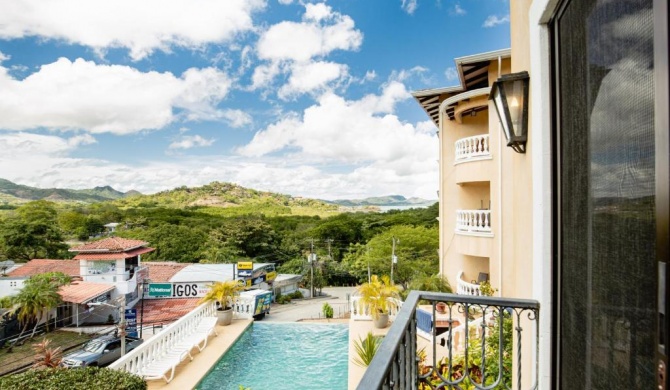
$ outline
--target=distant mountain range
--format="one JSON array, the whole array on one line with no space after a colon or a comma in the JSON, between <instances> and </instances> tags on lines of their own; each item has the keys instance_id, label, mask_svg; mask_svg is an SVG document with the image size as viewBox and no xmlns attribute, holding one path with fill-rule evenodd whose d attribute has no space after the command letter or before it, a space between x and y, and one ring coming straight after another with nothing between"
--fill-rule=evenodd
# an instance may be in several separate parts
<instances>
[{"instance_id":1,"label":"distant mountain range","mask_svg":"<svg viewBox=\"0 0 670 390\"><path fill-rule=\"evenodd\" d=\"M165 207L172 208L195 207L212 207L225 208L242 206L266 208L271 207L293 208L297 207L335 211L337 206L344 208L359 208L388 209L393 208L428 207L437 201L417 198L409 198L399 195L348 200L317 200L249 189L230 183L213 182L204 186L188 188L184 186L150 195L143 195L136 191L120 192L109 186L104 186L79 190L55 188L45 189L16 184L4 179L0 179L0 205L15 205L41 199L63 203L92 203L108 201L115 201L118 205L134 207Z\"/></svg>"},{"instance_id":2,"label":"distant mountain range","mask_svg":"<svg viewBox=\"0 0 670 390\"><path fill-rule=\"evenodd\" d=\"M23 203L29 201L41 199L58 202L71 202L92 203L119 199L131 196L139 195L140 193L132 190L125 193L116 190L109 186L105 186L79 190L54 188L49 188L45 189L16 184L8 180L0 179L0 203Z\"/></svg>"},{"instance_id":3,"label":"distant mountain range","mask_svg":"<svg viewBox=\"0 0 670 390\"><path fill-rule=\"evenodd\" d=\"M345 199L341 200L325 200L325 202L347 207L382 207L387 208L397 206L401 208L414 207L420 208L421 207L427 207L437 202L437 200L428 200L414 197L410 198L406 198L401 195L389 195L391 196L376 197L372 197L361 199L355 199L349 200Z\"/></svg>"}]
</instances>

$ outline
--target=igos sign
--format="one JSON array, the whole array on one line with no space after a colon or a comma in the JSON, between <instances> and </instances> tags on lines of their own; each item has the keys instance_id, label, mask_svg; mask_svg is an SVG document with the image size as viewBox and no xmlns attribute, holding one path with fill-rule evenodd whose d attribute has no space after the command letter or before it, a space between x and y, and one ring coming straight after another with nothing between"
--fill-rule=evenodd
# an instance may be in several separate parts
<instances>
[{"instance_id":1,"label":"igos sign","mask_svg":"<svg viewBox=\"0 0 670 390\"><path fill-rule=\"evenodd\" d=\"M149 284L149 296L159 298L188 298L203 297L208 291L207 283L161 283L159 284Z\"/></svg>"}]
</instances>

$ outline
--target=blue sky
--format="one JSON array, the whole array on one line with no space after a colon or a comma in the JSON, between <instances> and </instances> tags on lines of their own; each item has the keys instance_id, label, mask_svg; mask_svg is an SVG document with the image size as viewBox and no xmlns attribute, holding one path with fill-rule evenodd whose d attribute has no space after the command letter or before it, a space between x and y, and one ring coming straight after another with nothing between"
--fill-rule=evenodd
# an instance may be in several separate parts
<instances>
[{"instance_id":1,"label":"blue sky","mask_svg":"<svg viewBox=\"0 0 670 390\"><path fill-rule=\"evenodd\" d=\"M117 0L0 0L0 133L0 177L31 186L81 188L110 185L119 190L149 193L181 186L194 186L224 180L257 189L325 199L354 198L395 194L435 199L438 186L438 142L433 124L410 95L410 91L458 84L453 58L509 47L509 2L502 0L349 0L314 1L276 0Z\"/></svg>"}]
</instances>

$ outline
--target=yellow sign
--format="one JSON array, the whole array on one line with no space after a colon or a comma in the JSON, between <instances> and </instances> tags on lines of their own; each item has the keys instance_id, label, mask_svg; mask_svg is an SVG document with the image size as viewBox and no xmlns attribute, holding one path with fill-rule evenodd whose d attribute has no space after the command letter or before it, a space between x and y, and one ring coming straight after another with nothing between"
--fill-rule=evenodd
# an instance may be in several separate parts
<instances>
[{"instance_id":1,"label":"yellow sign","mask_svg":"<svg viewBox=\"0 0 670 390\"><path fill-rule=\"evenodd\" d=\"M275 271L270 271L272 272L268 272L266 276L266 281L270 282L277 278L277 272Z\"/></svg>"},{"instance_id":2,"label":"yellow sign","mask_svg":"<svg viewBox=\"0 0 670 390\"><path fill-rule=\"evenodd\" d=\"M253 262L238 262L237 264L238 270L253 270Z\"/></svg>"}]
</instances>

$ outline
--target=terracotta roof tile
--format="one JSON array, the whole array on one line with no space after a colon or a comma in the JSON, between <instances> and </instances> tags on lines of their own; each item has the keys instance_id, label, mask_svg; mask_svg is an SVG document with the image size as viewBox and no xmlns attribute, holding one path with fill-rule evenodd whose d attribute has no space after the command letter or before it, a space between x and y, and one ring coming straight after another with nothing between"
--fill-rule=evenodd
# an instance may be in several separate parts
<instances>
[{"instance_id":1,"label":"terracotta roof tile","mask_svg":"<svg viewBox=\"0 0 670 390\"><path fill-rule=\"evenodd\" d=\"M139 255L151 252L155 250L154 248L144 247L134 249L130 250L121 252L106 252L84 253L80 253L75 256L74 259L79 260L114 260L122 258L125 259L133 257Z\"/></svg>"},{"instance_id":2,"label":"terracotta roof tile","mask_svg":"<svg viewBox=\"0 0 670 390\"><path fill-rule=\"evenodd\" d=\"M191 264L187 263L165 262L142 262L141 265L147 267L149 271L149 275L148 278L153 282L168 282L176 274L183 269Z\"/></svg>"},{"instance_id":3,"label":"terracotta roof tile","mask_svg":"<svg viewBox=\"0 0 670 390\"><path fill-rule=\"evenodd\" d=\"M59 271L71 276L80 276L80 265L78 260L54 259L33 259L24 265L8 273L8 276L12 276L16 277L25 276L27 277L42 273Z\"/></svg>"},{"instance_id":4,"label":"terracotta roof tile","mask_svg":"<svg viewBox=\"0 0 670 390\"><path fill-rule=\"evenodd\" d=\"M179 298L169 299L145 299L144 304L143 322L145 325L152 324L167 324L175 321L188 313L198 306L199 298ZM138 322L141 309L141 303L138 303L135 307L138 311Z\"/></svg>"},{"instance_id":5,"label":"terracotta roof tile","mask_svg":"<svg viewBox=\"0 0 670 390\"><path fill-rule=\"evenodd\" d=\"M92 283L91 282L77 281L69 285L63 286L58 290L64 302L71 302L80 304L88 301L114 289L115 288L114 284Z\"/></svg>"},{"instance_id":6,"label":"terracotta roof tile","mask_svg":"<svg viewBox=\"0 0 670 390\"><path fill-rule=\"evenodd\" d=\"M102 251L115 252L122 252L139 247L148 245L147 241L128 239L117 237L109 237L104 239L84 244L83 245L71 248L70 251L75 252L98 252Z\"/></svg>"}]
</instances>

